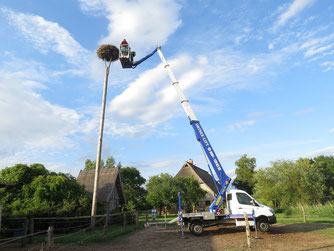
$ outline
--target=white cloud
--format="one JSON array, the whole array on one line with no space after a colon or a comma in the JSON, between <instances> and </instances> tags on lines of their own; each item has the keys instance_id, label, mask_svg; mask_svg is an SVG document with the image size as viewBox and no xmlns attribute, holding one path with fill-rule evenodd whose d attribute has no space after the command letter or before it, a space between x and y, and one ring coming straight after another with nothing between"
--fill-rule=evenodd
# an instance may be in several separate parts
<instances>
[{"instance_id":1,"label":"white cloud","mask_svg":"<svg viewBox=\"0 0 334 251\"><path fill-rule=\"evenodd\" d=\"M293 3L291 3L279 17L274 26L274 30L281 26L284 26L288 21L314 2L314 0L294 0Z\"/></svg>"},{"instance_id":2,"label":"white cloud","mask_svg":"<svg viewBox=\"0 0 334 251\"><path fill-rule=\"evenodd\" d=\"M149 127L154 127L178 114L181 107L178 101L178 98L172 86L165 70L162 64L159 64L158 66L141 74L135 81L129 84L128 88L124 90L121 94L115 97L110 104L109 112L113 114L111 116L120 118L120 120L128 118L136 119L141 122L139 126L142 127L142 123L146 124ZM180 86L182 89L186 89L190 88L200 80L203 75L203 71L200 69L191 65L192 60L189 56L183 55L173 60L170 60L171 67L175 69L180 69L182 65L183 74L180 74Z\"/></svg>"},{"instance_id":3,"label":"white cloud","mask_svg":"<svg viewBox=\"0 0 334 251\"><path fill-rule=\"evenodd\" d=\"M249 121L244 121L236 122L228 126L228 127L230 131L234 131L234 130L238 129L242 131L244 131L246 128L255 124L255 120L247 120Z\"/></svg>"},{"instance_id":4,"label":"white cloud","mask_svg":"<svg viewBox=\"0 0 334 251\"><path fill-rule=\"evenodd\" d=\"M46 88L40 81L44 74L38 75L38 69L35 69L36 65L32 62L27 62L21 66L23 71L9 72L5 70L0 70L0 116L1 120L0 127L0 137L2 143L0 147L0 156L7 156L8 158L14 154L24 152L28 155L33 149L41 151L44 149L58 149L64 147L71 147L72 143L70 136L77 132L79 128L78 125L80 118L76 111L57 105L52 104L44 99L35 89Z\"/></svg>"},{"instance_id":5,"label":"white cloud","mask_svg":"<svg viewBox=\"0 0 334 251\"><path fill-rule=\"evenodd\" d=\"M147 51L155 48L156 46L165 44L169 35L173 34L180 25L181 21L179 17L179 12L181 7L176 1L170 0L158 0L154 1L148 0L138 0L134 1L122 0L117 1L101 0L80 0L82 10L87 11L99 12L106 16L110 22L108 26L109 35L102 39L101 43L106 43L119 44L125 37L131 46L136 51L139 56L143 56Z\"/></svg>"},{"instance_id":6,"label":"white cloud","mask_svg":"<svg viewBox=\"0 0 334 251\"><path fill-rule=\"evenodd\" d=\"M301 110L296 112L297 115L304 115L312 113L316 110L312 108L307 109Z\"/></svg>"},{"instance_id":7,"label":"white cloud","mask_svg":"<svg viewBox=\"0 0 334 251\"><path fill-rule=\"evenodd\" d=\"M326 67L327 68L323 71L326 72L332 70L334 70L334 62L331 62L327 61L321 64L321 65Z\"/></svg>"},{"instance_id":8,"label":"white cloud","mask_svg":"<svg viewBox=\"0 0 334 251\"><path fill-rule=\"evenodd\" d=\"M67 30L62 27L57 23L46 20L42 17L37 15L27 14L22 13L13 11L9 9L1 8L2 12L6 14L9 20L10 24L17 28L27 40L29 40L35 47L41 51L41 53L46 53L50 51L53 51L64 56L69 59L71 63L76 64L81 64L85 61L87 61L87 57L88 51L81 46L72 36Z\"/></svg>"},{"instance_id":9,"label":"white cloud","mask_svg":"<svg viewBox=\"0 0 334 251\"><path fill-rule=\"evenodd\" d=\"M322 155L328 156L333 155L334 155L334 146L330 146L328 147L314 151L306 155L307 156L312 157L316 157Z\"/></svg>"},{"instance_id":10,"label":"white cloud","mask_svg":"<svg viewBox=\"0 0 334 251\"><path fill-rule=\"evenodd\" d=\"M334 127L333 129L331 129L327 132L331 133L334 133Z\"/></svg>"}]
</instances>

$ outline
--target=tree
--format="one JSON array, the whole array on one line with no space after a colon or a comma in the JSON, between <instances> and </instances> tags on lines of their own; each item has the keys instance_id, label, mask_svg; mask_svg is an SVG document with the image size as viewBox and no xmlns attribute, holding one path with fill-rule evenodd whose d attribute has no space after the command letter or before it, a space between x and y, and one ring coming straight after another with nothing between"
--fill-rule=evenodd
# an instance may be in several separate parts
<instances>
[{"instance_id":1,"label":"tree","mask_svg":"<svg viewBox=\"0 0 334 251\"><path fill-rule=\"evenodd\" d=\"M114 168L115 166L115 159L111 156L110 155L107 159L105 165L104 162L101 158L100 167L101 168ZM85 163L85 167L84 170L92 170L96 168L96 160L92 161L91 159L86 159ZM117 166L118 168L118 165Z\"/></svg>"},{"instance_id":2,"label":"tree","mask_svg":"<svg viewBox=\"0 0 334 251\"><path fill-rule=\"evenodd\" d=\"M114 168L115 166L115 159L111 156L109 156L106 161L106 163L104 167L105 168Z\"/></svg>"},{"instance_id":3,"label":"tree","mask_svg":"<svg viewBox=\"0 0 334 251\"><path fill-rule=\"evenodd\" d=\"M263 202L273 201L279 205L287 207L292 206L298 206L302 212L304 217L304 221L306 222L305 207L308 204L317 202L322 197L324 189L323 183L324 179L320 171L312 165L311 159L304 159L300 158L295 162L282 160L280 161L272 162L272 166L266 169L260 169L255 176L257 182L254 189L254 196Z\"/></svg>"},{"instance_id":4,"label":"tree","mask_svg":"<svg viewBox=\"0 0 334 251\"><path fill-rule=\"evenodd\" d=\"M153 176L149 178L148 182L146 185L148 193L147 198L146 196L147 201L152 205L150 206L155 206L159 208L160 210L160 216L163 207L166 210L172 206L178 205L177 204L178 200L177 195L178 190L177 187L176 180L170 175L166 173L161 173L163 174Z\"/></svg>"},{"instance_id":5,"label":"tree","mask_svg":"<svg viewBox=\"0 0 334 251\"><path fill-rule=\"evenodd\" d=\"M85 163L85 167L84 170L94 170L96 167L96 162L95 160L93 161L89 159L86 159ZM104 162L101 158L100 167L101 168L105 168L104 163Z\"/></svg>"},{"instance_id":6,"label":"tree","mask_svg":"<svg viewBox=\"0 0 334 251\"><path fill-rule=\"evenodd\" d=\"M256 159L254 158L248 158L246 154L240 158L240 159L235 162L235 164L237 167L235 171L236 175L236 177L234 181L233 182L233 186L234 186L239 189L243 190L250 194L251 194L255 184L254 176L255 172L254 170L256 167Z\"/></svg>"},{"instance_id":7,"label":"tree","mask_svg":"<svg viewBox=\"0 0 334 251\"><path fill-rule=\"evenodd\" d=\"M85 192L83 187L78 183L74 177L68 174L49 172L42 164L34 164L30 166L19 164L0 171L0 182L16 183L16 185L12 187L0 188L0 204L3 204L5 214L12 216L63 216L88 214L90 207L90 201Z\"/></svg>"},{"instance_id":8,"label":"tree","mask_svg":"<svg viewBox=\"0 0 334 251\"><path fill-rule=\"evenodd\" d=\"M142 177L139 171L134 167L124 167L120 168L120 174L125 194L127 200L127 204L126 206L127 210L143 209L147 206L146 203L146 199L147 191L143 188L143 184L144 186L146 180Z\"/></svg>"},{"instance_id":9,"label":"tree","mask_svg":"<svg viewBox=\"0 0 334 251\"><path fill-rule=\"evenodd\" d=\"M312 164L315 168L319 169L322 174L324 177L324 182L325 188L324 195L327 196L334 196L334 157L332 156L326 156L320 155L322 156L315 157L312 161L311 159Z\"/></svg>"},{"instance_id":10,"label":"tree","mask_svg":"<svg viewBox=\"0 0 334 251\"><path fill-rule=\"evenodd\" d=\"M205 192L200 186L197 180L195 180L193 176L189 177L183 177L181 176L176 179L177 186L180 193L181 191L181 202L183 201L185 206L190 205L192 206L192 212L195 212L195 207L198 201L203 198L206 194L206 190Z\"/></svg>"}]
</instances>

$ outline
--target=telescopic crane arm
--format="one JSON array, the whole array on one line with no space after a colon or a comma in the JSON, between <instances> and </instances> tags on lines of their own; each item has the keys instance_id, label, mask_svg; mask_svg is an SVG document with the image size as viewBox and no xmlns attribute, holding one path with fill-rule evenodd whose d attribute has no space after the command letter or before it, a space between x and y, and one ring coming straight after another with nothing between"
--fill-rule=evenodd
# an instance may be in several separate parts
<instances>
[{"instance_id":1,"label":"telescopic crane arm","mask_svg":"<svg viewBox=\"0 0 334 251\"><path fill-rule=\"evenodd\" d=\"M220 189L217 189L218 193L213 203L210 205L209 210L211 212L217 212L221 205L223 201L224 195L229 184L231 179L227 176L222 167L219 160L214 151L206 135L194 113L190 105L188 100L185 96L169 65L162 54L161 47L157 47L157 51L172 82L172 84L177 94L181 101L181 103L187 115L194 130L196 137L204 151L219 180L221 187ZM211 174L214 181L215 183L215 177Z\"/></svg>"}]
</instances>

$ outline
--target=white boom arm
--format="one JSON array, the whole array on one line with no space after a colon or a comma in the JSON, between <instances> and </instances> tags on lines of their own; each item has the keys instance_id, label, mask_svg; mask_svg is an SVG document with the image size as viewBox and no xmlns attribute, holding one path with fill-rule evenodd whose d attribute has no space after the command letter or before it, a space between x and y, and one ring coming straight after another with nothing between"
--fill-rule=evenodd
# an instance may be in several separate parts
<instances>
[{"instance_id":1,"label":"white boom arm","mask_svg":"<svg viewBox=\"0 0 334 251\"><path fill-rule=\"evenodd\" d=\"M157 51L161 59L164 64L164 66L168 73L172 81L172 85L173 85L181 101L181 103L190 121L197 121L197 119L191 107L182 90L179 85L179 83L176 79L173 73L170 68L170 66L165 59L162 53L160 45L157 49Z\"/></svg>"}]
</instances>

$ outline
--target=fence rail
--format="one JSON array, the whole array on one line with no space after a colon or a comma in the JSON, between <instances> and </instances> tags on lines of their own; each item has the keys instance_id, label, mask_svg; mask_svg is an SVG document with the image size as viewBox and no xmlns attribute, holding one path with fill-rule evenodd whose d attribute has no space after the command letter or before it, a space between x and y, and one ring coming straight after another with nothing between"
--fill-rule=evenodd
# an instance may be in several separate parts
<instances>
[{"instance_id":1,"label":"fence rail","mask_svg":"<svg viewBox=\"0 0 334 251\"><path fill-rule=\"evenodd\" d=\"M73 243L67 245L72 245L76 243L82 243L91 239L101 241L120 235L126 232L132 231L138 228L140 224L144 225L148 220L149 211L131 211L125 212L93 216L96 220L95 227L93 230L91 227L91 220L92 216L68 217L32 217L2 218L2 228L0 234L0 249L8 244L24 246L28 244L29 247L35 246L36 250L44 250L44 246L47 250L51 250L54 242L58 242ZM30 248L34 251L34 247Z\"/></svg>"}]
</instances>

